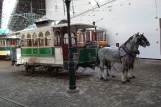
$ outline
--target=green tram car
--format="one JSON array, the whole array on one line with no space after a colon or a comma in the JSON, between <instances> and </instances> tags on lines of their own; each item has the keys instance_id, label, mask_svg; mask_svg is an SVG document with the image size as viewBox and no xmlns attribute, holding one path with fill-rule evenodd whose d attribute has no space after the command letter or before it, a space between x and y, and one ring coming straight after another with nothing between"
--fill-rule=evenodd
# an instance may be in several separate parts
<instances>
[{"instance_id":1,"label":"green tram car","mask_svg":"<svg viewBox=\"0 0 161 107\"><path fill-rule=\"evenodd\" d=\"M66 22L65 24L61 24L55 25L48 27L43 27L31 29L24 30L13 33L13 34L20 35L23 41L20 46L13 49L12 52L12 59L13 65L24 65L27 72L30 69L35 70L35 67L42 67L46 69L52 69L58 71L58 69L63 68L64 70L68 70L68 55L69 51L68 42L68 28ZM71 24L71 36L73 48L74 58L75 63L76 67L83 67L85 66L94 64L96 60L97 50L100 47L105 46L107 45L106 38L106 31L104 30L95 30L96 26L88 24L78 23L74 23L76 24ZM96 33L99 32L98 34Z\"/></svg>"},{"instance_id":2,"label":"green tram car","mask_svg":"<svg viewBox=\"0 0 161 107\"><path fill-rule=\"evenodd\" d=\"M0 38L0 59L7 60L5 59L10 59L10 54L11 48L15 47L15 46L20 44L20 42L21 38L16 35L1 35Z\"/></svg>"}]
</instances>

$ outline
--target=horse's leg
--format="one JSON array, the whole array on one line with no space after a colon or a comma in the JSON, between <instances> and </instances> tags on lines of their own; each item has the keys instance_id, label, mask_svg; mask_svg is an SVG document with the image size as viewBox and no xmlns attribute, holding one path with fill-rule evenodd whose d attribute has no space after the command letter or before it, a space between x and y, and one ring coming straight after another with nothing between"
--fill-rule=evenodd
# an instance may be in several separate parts
<instances>
[{"instance_id":1,"label":"horse's leg","mask_svg":"<svg viewBox=\"0 0 161 107\"><path fill-rule=\"evenodd\" d=\"M128 77L129 69L126 69L125 74L126 82L130 82L130 78Z\"/></svg>"},{"instance_id":2,"label":"horse's leg","mask_svg":"<svg viewBox=\"0 0 161 107\"><path fill-rule=\"evenodd\" d=\"M110 69L109 62L110 61L106 61L105 63L107 76L110 76L109 70L107 69Z\"/></svg>"},{"instance_id":3,"label":"horse's leg","mask_svg":"<svg viewBox=\"0 0 161 107\"><path fill-rule=\"evenodd\" d=\"M104 80L108 80L107 77L107 75L108 69L106 65L104 65L103 72L104 70L103 75Z\"/></svg>"},{"instance_id":4,"label":"horse's leg","mask_svg":"<svg viewBox=\"0 0 161 107\"><path fill-rule=\"evenodd\" d=\"M132 69L130 70L129 70L128 74L128 78L131 79L135 78L135 75L134 77L133 72L134 64L132 64L130 68Z\"/></svg>"},{"instance_id":5,"label":"horse's leg","mask_svg":"<svg viewBox=\"0 0 161 107\"><path fill-rule=\"evenodd\" d=\"M122 83L126 83L126 69L124 64L121 72L122 72L122 78L121 76Z\"/></svg>"},{"instance_id":6,"label":"horse's leg","mask_svg":"<svg viewBox=\"0 0 161 107\"><path fill-rule=\"evenodd\" d=\"M116 76L112 74L111 67L111 63L112 62L108 61L107 69L108 67L107 72L108 73L107 76L111 76L113 78L117 77Z\"/></svg>"},{"instance_id":7,"label":"horse's leg","mask_svg":"<svg viewBox=\"0 0 161 107\"><path fill-rule=\"evenodd\" d=\"M106 73L107 71L107 76L110 76L110 72L109 74L110 71L107 69L109 69L107 65L106 68L107 66Z\"/></svg>"},{"instance_id":8,"label":"horse's leg","mask_svg":"<svg viewBox=\"0 0 161 107\"><path fill-rule=\"evenodd\" d=\"M103 69L104 71L103 67L103 63L101 61L100 63L100 68L99 66L100 70L100 79L103 80L104 79L102 73L103 75Z\"/></svg>"}]
</instances>

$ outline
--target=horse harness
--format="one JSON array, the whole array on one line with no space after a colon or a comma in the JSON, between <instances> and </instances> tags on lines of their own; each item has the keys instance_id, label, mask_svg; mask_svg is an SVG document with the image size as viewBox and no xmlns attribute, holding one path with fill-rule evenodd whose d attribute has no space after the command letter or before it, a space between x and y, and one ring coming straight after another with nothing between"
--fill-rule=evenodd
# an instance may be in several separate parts
<instances>
[{"instance_id":1,"label":"horse harness","mask_svg":"<svg viewBox=\"0 0 161 107\"><path fill-rule=\"evenodd\" d=\"M131 51L124 45L126 44L124 44L120 46L119 49L119 58L121 63L122 65L122 63L121 59L127 55L131 56L134 60L136 56L137 53L138 55L139 51ZM120 55L120 51L121 47L126 53L126 54L122 56ZM132 50L136 44L135 42L132 46ZM137 42L138 42L138 41L137 40Z\"/></svg>"}]
</instances>

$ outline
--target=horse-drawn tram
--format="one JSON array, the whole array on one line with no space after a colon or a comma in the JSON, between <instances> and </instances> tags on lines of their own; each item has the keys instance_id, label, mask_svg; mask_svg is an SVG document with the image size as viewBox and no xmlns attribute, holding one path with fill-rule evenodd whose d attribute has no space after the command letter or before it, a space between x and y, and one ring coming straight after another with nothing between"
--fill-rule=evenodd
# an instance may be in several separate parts
<instances>
[{"instance_id":1,"label":"horse-drawn tram","mask_svg":"<svg viewBox=\"0 0 161 107\"><path fill-rule=\"evenodd\" d=\"M4 35L0 35L0 59L5 59L3 60L8 59L10 59L10 52L11 48L12 48L19 44L21 39L21 38L16 35L10 35L2 34Z\"/></svg>"},{"instance_id":2,"label":"horse-drawn tram","mask_svg":"<svg viewBox=\"0 0 161 107\"><path fill-rule=\"evenodd\" d=\"M16 33L20 33L19 34L23 40L20 47L16 47L13 51L12 58L13 65L24 65L26 71L31 70L34 72L36 67L39 67L44 68L48 71L50 71L55 74L56 73L63 69L68 71L68 52L69 54L68 45L68 41L67 24L59 24L53 26L47 27L43 27L31 29L24 30L16 32ZM74 57L75 65L76 68L80 67L93 67L92 64L95 64L96 60L97 49L100 47L103 47L107 45L106 38L106 31L103 29L96 29L96 26L88 24L76 23L75 24L71 24L71 36L73 48Z\"/></svg>"}]
</instances>

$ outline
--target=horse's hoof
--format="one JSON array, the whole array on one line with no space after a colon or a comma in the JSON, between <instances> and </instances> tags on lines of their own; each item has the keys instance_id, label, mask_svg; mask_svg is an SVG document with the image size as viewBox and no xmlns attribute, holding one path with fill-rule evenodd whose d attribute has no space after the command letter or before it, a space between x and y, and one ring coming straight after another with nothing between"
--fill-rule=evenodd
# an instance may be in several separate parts
<instances>
[{"instance_id":1,"label":"horse's hoof","mask_svg":"<svg viewBox=\"0 0 161 107\"><path fill-rule=\"evenodd\" d=\"M112 75L112 78L115 78L117 76Z\"/></svg>"},{"instance_id":2,"label":"horse's hoof","mask_svg":"<svg viewBox=\"0 0 161 107\"><path fill-rule=\"evenodd\" d=\"M126 82L127 81L122 81L122 84L125 84Z\"/></svg>"},{"instance_id":3,"label":"horse's hoof","mask_svg":"<svg viewBox=\"0 0 161 107\"><path fill-rule=\"evenodd\" d=\"M30 76L34 77L37 75L33 74Z\"/></svg>"},{"instance_id":4,"label":"horse's hoof","mask_svg":"<svg viewBox=\"0 0 161 107\"><path fill-rule=\"evenodd\" d=\"M130 79L132 79L132 77L127 78Z\"/></svg>"},{"instance_id":5,"label":"horse's hoof","mask_svg":"<svg viewBox=\"0 0 161 107\"><path fill-rule=\"evenodd\" d=\"M105 81L108 81L107 77L106 79L102 79Z\"/></svg>"},{"instance_id":6,"label":"horse's hoof","mask_svg":"<svg viewBox=\"0 0 161 107\"><path fill-rule=\"evenodd\" d=\"M25 74L23 75L25 76L29 76L31 74L27 73Z\"/></svg>"},{"instance_id":7,"label":"horse's hoof","mask_svg":"<svg viewBox=\"0 0 161 107\"><path fill-rule=\"evenodd\" d=\"M102 77L100 77L100 80L104 80L104 78Z\"/></svg>"},{"instance_id":8,"label":"horse's hoof","mask_svg":"<svg viewBox=\"0 0 161 107\"><path fill-rule=\"evenodd\" d=\"M126 82L130 82L130 79L127 79Z\"/></svg>"},{"instance_id":9,"label":"horse's hoof","mask_svg":"<svg viewBox=\"0 0 161 107\"><path fill-rule=\"evenodd\" d=\"M137 77L133 76L131 77L129 77L129 79L133 79Z\"/></svg>"},{"instance_id":10,"label":"horse's hoof","mask_svg":"<svg viewBox=\"0 0 161 107\"><path fill-rule=\"evenodd\" d=\"M133 76L131 78L133 79L137 77Z\"/></svg>"}]
</instances>

